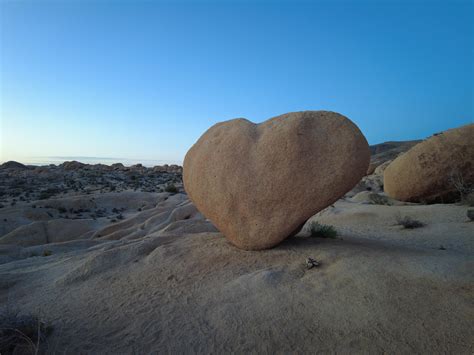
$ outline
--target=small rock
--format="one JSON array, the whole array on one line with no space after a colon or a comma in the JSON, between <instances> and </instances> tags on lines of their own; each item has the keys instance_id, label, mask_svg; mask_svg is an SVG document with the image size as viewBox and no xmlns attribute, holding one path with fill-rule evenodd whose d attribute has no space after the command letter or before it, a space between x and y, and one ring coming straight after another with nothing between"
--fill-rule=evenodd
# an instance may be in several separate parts
<instances>
[{"instance_id":1,"label":"small rock","mask_svg":"<svg viewBox=\"0 0 474 355\"><path fill-rule=\"evenodd\" d=\"M467 212L467 217L471 220L469 221L474 221L474 209L468 209Z\"/></svg>"},{"instance_id":2,"label":"small rock","mask_svg":"<svg viewBox=\"0 0 474 355\"><path fill-rule=\"evenodd\" d=\"M316 267L320 266L320 264L319 262L312 258L307 258L306 263L307 270L308 269L313 269L311 268Z\"/></svg>"}]
</instances>

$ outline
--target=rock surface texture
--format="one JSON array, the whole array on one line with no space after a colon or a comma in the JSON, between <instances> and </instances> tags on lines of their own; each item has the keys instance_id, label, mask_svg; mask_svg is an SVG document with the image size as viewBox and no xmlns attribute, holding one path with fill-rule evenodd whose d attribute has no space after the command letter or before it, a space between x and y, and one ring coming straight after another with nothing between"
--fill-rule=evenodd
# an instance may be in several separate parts
<instances>
[{"instance_id":1,"label":"rock surface texture","mask_svg":"<svg viewBox=\"0 0 474 355\"><path fill-rule=\"evenodd\" d=\"M245 119L236 119L216 124L206 131L185 156L183 179L186 191L199 210L237 247L249 250L259 250L275 246L297 230L308 218L336 201L355 186L366 173L370 158L370 152L366 139L355 124L345 117L337 113L324 111L306 111L289 113L272 118L260 124L255 124Z\"/></svg>"},{"instance_id":2,"label":"rock surface texture","mask_svg":"<svg viewBox=\"0 0 474 355\"><path fill-rule=\"evenodd\" d=\"M384 173L384 190L391 197L401 201L420 202L452 202L459 197L459 185L466 187L474 183L474 124L472 124L443 132L433 136L423 142L418 144L389 164Z\"/></svg>"}]
</instances>

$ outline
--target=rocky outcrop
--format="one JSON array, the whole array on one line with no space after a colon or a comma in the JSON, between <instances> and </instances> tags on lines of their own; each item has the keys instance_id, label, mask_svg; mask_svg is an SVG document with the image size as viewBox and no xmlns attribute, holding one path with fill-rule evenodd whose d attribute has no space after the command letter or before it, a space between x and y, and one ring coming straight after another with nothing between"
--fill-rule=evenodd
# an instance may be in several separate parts
<instances>
[{"instance_id":1,"label":"rocky outcrop","mask_svg":"<svg viewBox=\"0 0 474 355\"><path fill-rule=\"evenodd\" d=\"M78 170L86 166L86 164L76 161L67 161L63 163L59 166L61 167L65 170L70 171L74 170Z\"/></svg>"},{"instance_id":2,"label":"rocky outcrop","mask_svg":"<svg viewBox=\"0 0 474 355\"><path fill-rule=\"evenodd\" d=\"M170 165L166 164L165 165L161 165L155 166L152 168L154 172L160 173L164 172L171 173L182 173L183 169L182 167L174 164Z\"/></svg>"},{"instance_id":3,"label":"rocky outcrop","mask_svg":"<svg viewBox=\"0 0 474 355\"><path fill-rule=\"evenodd\" d=\"M15 161L8 161L0 165L0 169L17 169L21 170L28 169L28 167L23 164L20 163Z\"/></svg>"},{"instance_id":4,"label":"rocky outcrop","mask_svg":"<svg viewBox=\"0 0 474 355\"><path fill-rule=\"evenodd\" d=\"M373 174L376 168L380 165L389 160L393 160L399 155L407 151L417 144L423 140L413 140L411 141L390 141L370 146L371 156L371 161L367 172L367 176Z\"/></svg>"}]
</instances>

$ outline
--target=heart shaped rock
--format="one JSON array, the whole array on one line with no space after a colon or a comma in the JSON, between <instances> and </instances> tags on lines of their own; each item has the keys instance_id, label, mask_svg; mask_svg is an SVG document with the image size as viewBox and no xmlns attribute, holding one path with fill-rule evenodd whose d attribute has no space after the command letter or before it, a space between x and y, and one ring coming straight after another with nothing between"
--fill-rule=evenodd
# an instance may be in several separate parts
<instances>
[{"instance_id":1,"label":"heart shaped rock","mask_svg":"<svg viewBox=\"0 0 474 355\"><path fill-rule=\"evenodd\" d=\"M216 124L204 133L188 152L184 161L184 185L189 196L199 210L237 247L248 250L258 250L273 247L298 230L307 219L336 201L355 186L366 173L370 159L370 152L366 139L355 124L345 117L337 113L324 111L305 111L289 113L275 117L257 125L245 119L235 119Z\"/></svg>"}]
</instances>

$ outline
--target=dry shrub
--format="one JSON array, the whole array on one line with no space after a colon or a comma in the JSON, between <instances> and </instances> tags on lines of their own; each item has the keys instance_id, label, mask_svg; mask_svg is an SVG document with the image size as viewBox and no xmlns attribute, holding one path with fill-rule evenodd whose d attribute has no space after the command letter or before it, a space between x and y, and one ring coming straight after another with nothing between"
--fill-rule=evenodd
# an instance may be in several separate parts
<instances>
[{"instance_id":1,"label":"dry shrub","mask_svg":"<svg viewBox=\"0 0 474 355\"><path fill-rule=\"evenodd\" d=\"M311 222L309 226L309 230L311 238L312 237L327 238L331 238L333 239L337 237L337 232L335 228L333 227L334 226L321 224L317 222Z\"/></svg>"},{"instance_id":2,"label":"dry shrub","mask_svg":"<svg viewBox=\"0 0 474 355\"><path fill-rule=\"evenodd\" d=\"M412 229L419 228L424 226L426 225L422 222L407 216L402 217L401 215L397 215L396 218L397 225L401 225L402 226L406 229Z\"/></svg>"},{"instance_id":3,"label":"dry shrub","mask_svg":"<svg viewBox=\"0 0 474 355\"><path fill-rule=\"evenodd\" d=\"M0 354L36 354L40 351L40 346L46 339L47 335L51 332L52 328L45 323L37 316L29 314L21 315L19 311L8 308L0 310Z\"/></svg>"}]
</instances>

